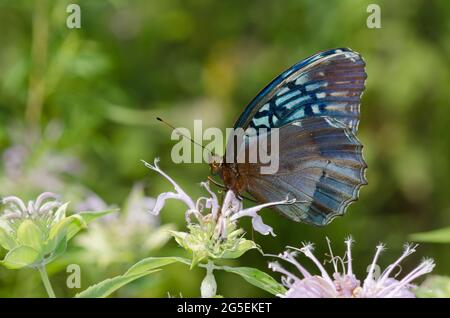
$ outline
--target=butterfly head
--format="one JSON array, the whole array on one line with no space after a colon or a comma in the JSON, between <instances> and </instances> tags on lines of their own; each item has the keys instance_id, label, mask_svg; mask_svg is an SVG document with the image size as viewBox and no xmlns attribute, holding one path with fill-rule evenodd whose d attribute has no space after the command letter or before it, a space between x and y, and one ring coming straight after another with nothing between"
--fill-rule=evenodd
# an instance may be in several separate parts
<instances>
[{"instance_id":1,"label":"butterfly head","mask_svg":"<svg viewBox=\"0 0 450 318\"><path fill-rule=\"evenodd\" d=\"M215 155L211 155L209 159L209 164L211 169L211 173L214 175L217 175L221 173L222 169L223 158L221 156Z\"/></svg>"}]
</instances>

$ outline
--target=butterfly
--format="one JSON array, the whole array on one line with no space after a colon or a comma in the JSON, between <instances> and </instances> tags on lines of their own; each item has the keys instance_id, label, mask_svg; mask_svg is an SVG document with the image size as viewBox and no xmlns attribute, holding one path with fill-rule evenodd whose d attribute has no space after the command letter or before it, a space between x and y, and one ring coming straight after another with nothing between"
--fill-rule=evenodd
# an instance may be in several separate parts
<instances>
[{"instance_id":1,"label":"butterfly","mask_svg":"<svg viewBox=\"0 0 450 318\"><path fill-rule=\"evenodd\" d=\"M358 199L360 187L366 184L365 171L367 167L362 154L362 145L356 136L360 114L360 100L365 87L365 63L359 54L347 48L339 48L321 52L304 59L283 72L265 87L247 106L234 124L235 129L240 128L253 133L261 128L271 129L278 128L279 138L279 168L275 174L262 174L260 170L262 163L227 161L223 158L210 160L211 172L220 176L226 188L238 195L248 193L260 203L266 203L280 201L288 197L295 199L293 203L273 206L275 210L295 221L318 225L326 225L337 216L343 215L350 203ZM244 150L249 150L251 143L244 143Z\"/></svg>"}]
</instances>

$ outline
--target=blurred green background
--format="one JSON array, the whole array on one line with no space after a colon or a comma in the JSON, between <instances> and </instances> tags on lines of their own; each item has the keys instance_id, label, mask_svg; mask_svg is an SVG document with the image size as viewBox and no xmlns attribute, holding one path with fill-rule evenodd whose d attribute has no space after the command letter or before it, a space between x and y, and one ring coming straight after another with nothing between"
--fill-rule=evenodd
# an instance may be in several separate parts
<instances>
[{"instance_id":1,"label":"blurred green background","mask_svg":"<svg viewBox=\"0 0 450 318\"><path fill-rule=\"evenodd\" d=\"M325 236L331 237L336 252L343 254L345 237L351 233L356 241L353 252L355 270L362 278L379 241L386 242L388 249L378 263L388 265L399 255L410 233L426 231L450 225L450 63L450 2L421 0L377 1L381 8L382 29L369 29L366 25L368 1L325 1L301 0L277 1L147 0L75 1L81 6L81 29L67 29L66 6L73 1L27 0L0 0L0 156L0 195L16 195L28 201L44 190L60 193L75 210L83 204L124 206L131 190L139 181L148 198L170 189L170 185L159 176L143 167L139 160L161 157L160 166L195 198L203 193L197 184L209 175L207 164L173 164L170 158L171 146L170 131L154 120L161 115L176 126L191 127L194 119L202 119L204 127L230 127L249 100L274 77L291 65L316 52L335 47L349 47L361 53L367 64L367 88L362 100L359 136L365 147L369 185L362 188L360 200L349 207L346 215L324 228L295 224L269 210L263 211L264 222L273 226L277 237L264 237L251 231L248 220L241 221L250 236L268 253L279 253L288 245L298 246L302 241L313 241L320 256L326 251ZM66 256L48 267L57 296L73 296L78 290L65 288L65 265L72 263L81 264L82 288L119 273L144 256L186 255L175 243L155 234L160 223L184 230L184 205L172 201L158 218L142 230L142 222L105 220L93 226L72 243ZM203 270L190 270L183 265L172 265L161 272L142 279L120 290L115 296L136 297L198 296ZM38 274L31 270L10 271L0 267L0 297L46 297ZM450 275L450 245L424 244L402 266L409 271L425 256L436 258L436 274ZM270 296L231 274L217 273L218 293L227 296ZM268 259L253 251L228 264L255 267L267 271ZM140 242L152 236L149 248Z\"/></svg>"}]
</instances>

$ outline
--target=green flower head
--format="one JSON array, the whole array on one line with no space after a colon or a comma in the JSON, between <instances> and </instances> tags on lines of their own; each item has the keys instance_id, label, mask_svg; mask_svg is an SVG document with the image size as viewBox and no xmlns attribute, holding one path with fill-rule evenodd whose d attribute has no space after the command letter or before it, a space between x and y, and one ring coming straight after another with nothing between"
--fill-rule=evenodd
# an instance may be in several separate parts
<instances>
[{"instance_id":1,"label":"green flower head","mask_svg":"<svg viewBox=\"0 0 450 318\"><path fill-rule=\"evenodd\" d=\"M66 217L66 210L69 203L62 203L57 200L57 195L49 192L44 192L34 201L30 201L26 205L20 198L13 196L9 196L1 199L2 210L0 213L0 246L9 251L1 262L1 264L10 269L17 269L25 267L38 267L46 264L65 251L68 240L80 229L87 226L82 216L76 214Z\"/></svg>"}]
</instances>

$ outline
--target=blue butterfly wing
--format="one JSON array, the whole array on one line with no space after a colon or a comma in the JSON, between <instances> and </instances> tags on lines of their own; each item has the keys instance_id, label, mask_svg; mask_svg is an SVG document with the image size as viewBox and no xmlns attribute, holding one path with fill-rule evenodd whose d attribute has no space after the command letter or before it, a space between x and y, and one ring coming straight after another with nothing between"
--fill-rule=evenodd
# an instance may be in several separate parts
<instances>
[{"instance_id":1,"label":"blue butterfly wing","mask_svg":"<svg viewBox=\"0 0 450 318\"><path fill-rule=\"evenodd\" d=\"M342 215L350 203L357 200L360 187L367 183L364 174L367 166L362 155L362 145L355 135L358 127L360 111L360 101L366 77L364 61L358 53L346 48L339 48L318 53L296 64L277 77L258 94L248 105L235 124L235 128L241 127L246 129L250 138L254 131L247 128L280 128L280 169L275 175L260 175L260 164L238 164L238 171L247 178L248 192L262 203L283 200L288 194L301 202L291 205L279 205L274 208L293 220L318 225L328 224L335 216Z\"/></svg>"},{"instance_id":2,"label":"blue butterfly wing","mask_svg":"<svg viewBox=\"0 0 450 318\"><path fill-rule=\"evenodd\" d=\"M297 203L289 205L279 205L274 208L294 221L320 225L326 225L335 217L344 213L348 205L358 198L359 190L362 185L367 184L365 177L365 170L367 166L362 156L362 145L349 127L341 122L328 117L311 117L298 120L281 127L279 131L279 147L280 157L279 168L276 174L260 174L261 164L238 164L238 171L245 175L247 180L247 191L260 202L272 202L282 200L288 196L297 199ZM268 148L271 152L270 138ZM247 147L253 143L248 143Z\"/></svg>"},{"instance_id":3,"label":"blue butterfly wing","mask_svg":"<svg viewBox=\"0 0 450 318\"><path fill-rule=\"evenodd\" d=\"M330 117L340 121L356 132L359 121L360 98L363 91L366 77L364 61L358 53L346 48L339 48L318 53L294 65L277 77L262 90L249 104L236 122L234 128L240 127L247 128L262 128L281 127L296 120L309 117Z\"/></svg>"}]
</instances>

